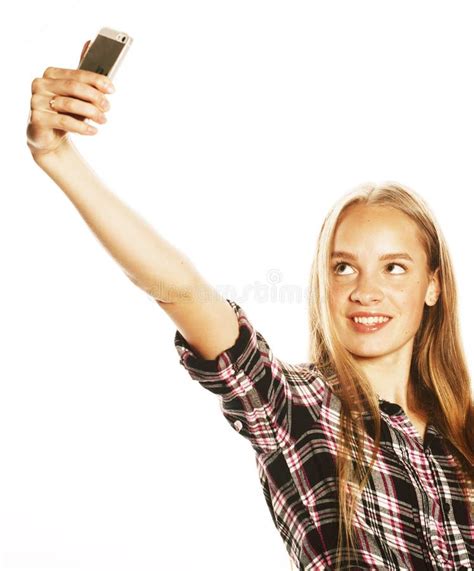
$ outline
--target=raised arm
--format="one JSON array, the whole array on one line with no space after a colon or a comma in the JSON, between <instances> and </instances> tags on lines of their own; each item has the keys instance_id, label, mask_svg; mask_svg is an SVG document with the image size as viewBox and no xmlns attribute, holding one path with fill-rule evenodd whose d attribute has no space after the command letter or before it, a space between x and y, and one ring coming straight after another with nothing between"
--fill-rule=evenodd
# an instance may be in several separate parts
<instances>
[{"instance_id":1,"label":"raised arm","mask_svg":"<svg viewBox=\"0 0 474 571\"><path fill-rule=\"evenodd\" d=\"M173 320L182 334L204 358L212 359L233 344L238 334L237 317L227 301L203 279L187 256L162 237L141 217L110 191L87 163L70 140L69 133L89 134L85 117L102 124L101 116L107 108L107 86L112 83L102 75L89 71L48 67L41 78L33 79L32 86L31 111L27 131L27 144L36 163L66 194L95 235L118 263L132 282L154 298ZM54 106L49 105L54 96Z\"/></svg>"}]
</instances>

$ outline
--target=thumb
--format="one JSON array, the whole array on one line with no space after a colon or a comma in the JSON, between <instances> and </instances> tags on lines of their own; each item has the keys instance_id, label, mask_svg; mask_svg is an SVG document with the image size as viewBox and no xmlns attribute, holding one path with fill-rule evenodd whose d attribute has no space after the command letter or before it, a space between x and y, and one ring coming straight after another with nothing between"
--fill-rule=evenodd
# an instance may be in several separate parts
<instances>
[{"instance_id":1,"label":"thumb","mask_svg":"<svg viewBox=\"0 0 474 571\"><path fill-rule=\"evenodd\" d=\"M79 65L87 52L90 44L91 42L91 40L87 40L84 45L81 53L80 60Z\"/></svg>"}]
</instances>

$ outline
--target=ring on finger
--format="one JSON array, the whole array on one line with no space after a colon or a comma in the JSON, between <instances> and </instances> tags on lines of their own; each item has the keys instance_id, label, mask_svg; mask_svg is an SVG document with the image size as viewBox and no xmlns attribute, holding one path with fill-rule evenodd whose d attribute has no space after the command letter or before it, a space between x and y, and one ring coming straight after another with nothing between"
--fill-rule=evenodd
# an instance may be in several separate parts
<instances>
[{"instance_id":1,"label":"ring on finger","mask_svg":"<svg viewBox=\"0 0 474 571\"><path fill-rule=\"evenodd\" d=\"M54 107L56 95L52 97L49 101L49 107L52 109L50 110L56 111L56 109Z\"/></svg>"}]
</instances>

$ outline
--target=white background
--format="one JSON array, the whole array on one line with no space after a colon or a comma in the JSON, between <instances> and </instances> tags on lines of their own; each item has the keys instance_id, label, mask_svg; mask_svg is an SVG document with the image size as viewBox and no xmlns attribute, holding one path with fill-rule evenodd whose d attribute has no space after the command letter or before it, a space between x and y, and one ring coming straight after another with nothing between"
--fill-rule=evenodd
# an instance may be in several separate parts
<instances>
[{"instance_id":1,"label":"white background","mask_svg":"<svg viewBox=\"0 0 474 571\"><path fill-rule=\"evenodd\" d=\"M361 182L394 180L409 186L426 198L447 236L459 287L459 313L466 355L472 367L473 311L472 223L474 102L472 76L474 45L470 1L336 1L326 2L236 1L104 2L10 2L4 12L1 55L2 165L0 236L2 262L0 396L0 568L15 569L289 571L289 558L263 498L251 445L221 417L217 398L191 379L181 365L173 342L175 325L155 302L129 281L62 192L32 161L24 138L33 81L49 66L77 68L83 44L104 25L128 32L135 40L116 76L108 121L93 138L73 134L74 142L103 181L191 259L209 281L240 304L279 357L293 363L306 360L308 338L306 298L292 302L256 298L255 283L306 289L316 240L324 215L335 200Z\"/></svg>"}]
</instances>

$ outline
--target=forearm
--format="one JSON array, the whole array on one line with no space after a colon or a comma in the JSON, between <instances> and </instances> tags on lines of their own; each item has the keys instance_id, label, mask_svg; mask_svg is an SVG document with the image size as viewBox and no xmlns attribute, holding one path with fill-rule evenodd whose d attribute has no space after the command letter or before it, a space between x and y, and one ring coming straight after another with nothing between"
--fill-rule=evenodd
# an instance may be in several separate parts
<instances>
[{"instance_id":1,"label":"forearm","mask_svg":"<svg viewBox=\"0 0 474 571\"><path fill-rule=\"evenodd\" d=\"M34 157L35 161L64 192L74 205L95 235L134 283L156 299L164 302L173 301L186 293L187 289L196 277L195 268L186 256L157 234L147 222L127 206L105 186L72 143L68 142L62 145L60 151L41 157Z\"/></svg>"}]
</instances>

